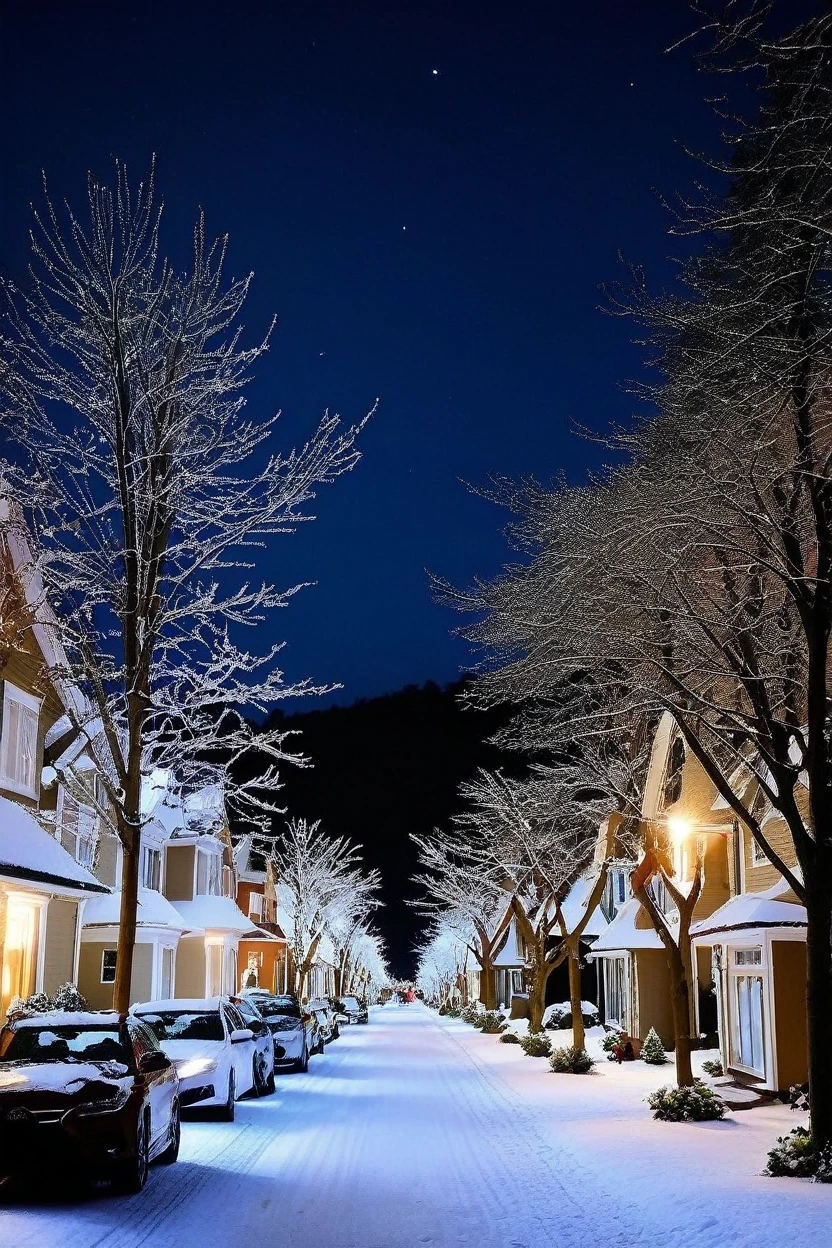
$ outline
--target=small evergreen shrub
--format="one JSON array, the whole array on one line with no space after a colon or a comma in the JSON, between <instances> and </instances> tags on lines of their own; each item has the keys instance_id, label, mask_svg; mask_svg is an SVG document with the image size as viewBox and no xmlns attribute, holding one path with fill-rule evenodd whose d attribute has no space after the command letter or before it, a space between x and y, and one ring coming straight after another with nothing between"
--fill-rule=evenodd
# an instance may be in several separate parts
<instances>
[{"instance_id":1,"label":"small evergreen shrub","mask_svg":"<svg viewBox=\"0 0 832 1248\"><path fill-rule=\"evenodd\" d=\"M482 1032L489 1035L500 1034L504 1031L506 1024L502 1014L498 1011L485 1011L479 1015L478 1024Z\"/></svg>"},{"instance_id":2,"label":"small evergreen shrub","mask_svg":"<svg viewBox=\"0 0 832 1248\"><path fill-rule=\"evenodd\" d=\"M726 1107L720 1097L710 1088L700 1082L696 1082L692 1087L663 1087L648 1096L647 1103L652 1110L654 1118L665 1121L709 1121L722 1119L726 1111Z\"/></svg>"},{"instance_id":3,"label":"small evergreen shrub","mask_svg":"<svg viewBox=\"0 0 832 1248\"><path fill-rule=\"evenodd\" d=\"M54 998L50 999L47 994L40 992L32 994L24 999L18 996L12 999L7 1010L7 1017L11 1021L53 1011L77 1012L87 1009L87 1003L72 983L65 983L57 989Z\"/></svg>"},{"instance_id":4,"label":"small evergreen shrub","mask_svg":"<svg viewBox=\"0 0 832 1248\"><path fill-rule=\"evenodd\" d=\"M547 1057L551 1055L552 1047L549 1037L544 1033L530 1033L520 1039L521 1045L525 1054L532 1057Z\"/></svg>"},{"instance_id":5,"label":"small evergreen shrub","mask_svg":"<svg viewBox=\"0 0 832 1248\"><path fill-rule=\"evenodd\" d=\"M558 1073L584 1074L589 1073L594 1065L594 1061L585 1049L568 1046L554 1049L550 1057L550 1065L553 1072Z\"/></svg>"},{"instance_id":6,"label":"small evergreen shrub","mask_svg":"<svg viewBox=\"0 0 832 1248\"><path fill-rule=\"evenodd\" d=\"M668 1061L666 1051L660 1037L653 1027L651 1027L643 1043L641 1051L641 1056L644 1061L649 1064L664 1064Z\"/></svg>"},{"instance_id":7,"label":"small evergreen shrub","mask_svg":"<svg viewBox=\"0 0 832 1248\"><path fill-rule=\"evenodd\" d=\"M600 1045L603 1051L607 1053L609 1061L616 1061L614 1050L620 1044L621 1040L625 1033L620 1028L614 1028L607 1031L600 1041Z\"/></svg>"},{"instance_id":8,"label":"small evergreen shrub","mask_svg":"<svg viewBox=\"0 0 832 1248\"><path fill-rule=\"evenodd\" d=\"M764 1174L774 1177L810 1177L814 1182L832 1183L832 1146L828 1145L822 1149L817 1149L813 1142L810 1130L802 1127L796 1127L786 1136L778 1137L776 1144L769 1152Z\"/></svg>"},{"instance_id":9,"label":"small evergreen shrub","mask_svg":"<svg viewBox=\"0 0 832 1248\"><path fill-rule=\"evenodd\" d=\"M461 1012L459 1008L453 1005L449 1005L446 1010L446 1016L452 1018L460 1018Z\"/></svg>"},{"instance_id":10,"label":"small evergreen shrub","mask_svg":"<svg viewBox=\"0 0 832 1248\"><path fill-rule=\"evenodd\" d=\"M721 1061L718 1059L703 1061L702 1068L705 1072L713 1077L719 1077L724 1074L724 1070Z\"/></svg>"},{"instance_id":11,"label":"small evergreen shrub","mask_svg":"<svg viewBox=\"0 0 832 1248\"><path fill-rule=\"evenodd\" d=\"M441 1004L438 1010L438 1015L445 1017L448 1013L448 1006L445 1004Z\"/></svg>"},{"instance_id":12,"label":"small evergreen shrub","mask_svg":"<svg viewBox=\"0 0 832 1248\"><path fill-rule=\"evenodd\" d=\"M521 1045L521 1038L514 1032L510 1030L504 1030L500 1035L500 1042L507 1044L514 1044Z\"/></svg>"},{"instance_id":13,"label":"small evergreen shrub","mask_svg":"<svg viewBox=\"0 0 832 1248\"><path fill-rule=\"evenodd\" d=\"M461 1009L460 1014L462 1021L474 1026L480 1026L483 1013L476 1003L470 1003Z\"/></svg>"}]
</instances>

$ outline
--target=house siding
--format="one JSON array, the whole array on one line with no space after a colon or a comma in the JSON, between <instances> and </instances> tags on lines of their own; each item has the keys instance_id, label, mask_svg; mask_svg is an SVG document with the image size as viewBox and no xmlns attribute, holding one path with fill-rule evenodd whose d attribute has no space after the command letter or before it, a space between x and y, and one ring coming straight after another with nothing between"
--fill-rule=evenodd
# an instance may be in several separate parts
<instances>
[{"instance_id":1,"label":"house siding","mask_svg":"<svg viewBox=\"0 0 832 1248\"><path fill-rule=\"evenodd\" d=\"M165 872L165 896L172 901L193 901L194 891L194 859L195 849L194 845L178 846L167 845Z\"/></svg>"},{"instance_id":2,"label":"house siding","mask_svg":"<svg viewBox=\"0 0 832 1248\"><path fill-rule=\"evenodd\" d=\"M662 950L639 950L634 952L636 1001L635 1038L643 1041L653 1026L666 1046L673 1047L674 1031L670 992L670 983L666 952Z\"/></svg>"},{"instance_id":3,"label":"house siding","mask_svg":"<svg viewBox=\"0 0 832 1248\"><path fill-rule=\"evenodd\" d=\"M52 996L60 985L74 980L74 960L76 940L78 904L76 901L51 899L45 912L45 941L43 971L43 991L48 995Z\"/></svg>"},{"instance_id":4,"label":"house siding","mask_svg":"<svg viewBox=\"0 0 832 1248\"><path fill-rule=\"evenodd\" d=\"M103 950L116 948L113 941L91 942L84 941L81 946L79 969L79 988L91 1010L112 1009L114 985L110 983L100 983ZM131 978L130 1003L149 1000L152 994L152 963L154 946L146 943L136 943Z\"/></svg>"},{"instance_id":5,"label":"house siding","mask_svg":"<svg viewBox=\"0 0 832 1248\"><path fill-rule=\"evenodd\" d=\"M806 945L802 942L773 940L771 946L773 972L777 1084L778 1090L785 1091L792 1085L805 1083L808 1078L807 1056L808 1052L806 1017Z\"/></svg>"},{"instance_id":6,"label":"house siding","mask_svg":"<svg viewBox=\"0 0 832 1248\"><path fill-rule=\"evenodd\" d=\"M175 974L176 996L183 998L202 998L205 994L205 947L202 937L180 939L176 954Z\"/></svg>"}]
</instances>

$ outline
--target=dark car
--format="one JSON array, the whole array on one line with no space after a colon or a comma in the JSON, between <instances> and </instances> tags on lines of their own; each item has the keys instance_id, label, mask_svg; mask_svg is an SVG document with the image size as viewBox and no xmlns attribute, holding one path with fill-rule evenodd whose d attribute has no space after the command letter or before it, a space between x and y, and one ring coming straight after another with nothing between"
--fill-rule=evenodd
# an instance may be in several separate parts
<instances>
[{"instance_id":1,"label":"dark car","mask_svg":"<svg viewBox=\"0 0 832 1248\"><path fill-rule=\"evenodd\" d=\"M323 1050L323 1041L319 1032L318 1022L312 1014L301 1007L296 996L289 994L271 994L261 989L252 989L242 993L239 999L251 1002L270 1030L274 1046L274 1068L281 1067L304 1073L308 1068L310 1054Z\"/></svg>"},{"instance_id":2,"label":"dark car","mask_svg":"<svg viewBox=\"0 0 832 1248\"><path fill-rule=\"evenodd\" d=\"M324 1051L322 1046L340 1037L340 1029L335 1002L327 997L317 997L309 1000L306 1007L313 1015L317 1019L323 1042L320 1051Z\"/></svg>"},{"instance_id":3,"label":"dark car","mask_svg":"<svg viewBox=\"0 0 832 1248\"><path fill-rule=\"evenodd\" d=\"M151 1160L172 1163L178 1158L180 1135L179 1086L174 1065L161 1050L153 1032L137 1018L108 1013L53 1013L9 1021L0 1031L0 1176L5 1178L33 1169L80 1169L92 1176L109 1178L124 1190L136 1192L143 1188Z\"/></svg>"},{"instance_id":4,"label":"dark car","mask_svg":"<svg viewBox=\"0 0 832 1248\"><path fill-rule=\"evenodd\" d=\"M367 1024L369 1019L368 1008L366 1001L361 1001L355 996L346 996L337 1003L339 1021L355 1024Z\"/></svg>"}]
</instances>

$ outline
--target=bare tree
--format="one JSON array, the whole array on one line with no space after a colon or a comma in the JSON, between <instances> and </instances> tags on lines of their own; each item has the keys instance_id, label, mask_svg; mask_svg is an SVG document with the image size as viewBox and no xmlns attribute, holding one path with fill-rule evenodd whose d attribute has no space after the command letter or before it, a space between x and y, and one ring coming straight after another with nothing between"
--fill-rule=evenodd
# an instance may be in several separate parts
<instances>
[{"instance_id":1,"label":"bare tree","mask_svg":"<svg viewBox=\"0 0 832 1248\"><path fill-rule=\"evenodd\" d=\"M288 824L280 840L259 842L262 850L270 855L277 882L279 913L286 926L286 935L294 966L295 990L300 997L305 994L308 976L314 964L321 944L331 925L337 926L362 910L366 913L371 909L378 880L376 873L362 874L357 851L346 838L332 838L324 833L319 822L309 823L304 819L293 819Z\"/></svg>"},{"instance_id":2,"label":"bare tree","mask_svg":"<svg viewBox=\"0 0 832 1248\"><path fill-rule=\"evenodd\" d=\"M340 430L338 418L327 414L300 450L271 449L276 417L259 418L245 413L244 387L270 339L244 347L240 319L251 278L225 278L227 239L207 242L203 216L196 221L190 267L183 271L160 255L161 209L155 198L154 177L132 189L123 165L117 164L113 189L89 179L87 224L68 207L62 215L48 197L33 221L31 281L24 290L4 280L2 396L10 455L2 490L20 507L38 542L28 582L53 610L52 627L67 657L66 678L82 690L88 711L74 715L76 732L105 738L109 762L102 775L107 803L124 850L114 1007L129 1007L142 822L139 793L143 769L173 766L185 784L198 786L222 764L231 766L251 746L255 731L242 712L263 711L285 697L317 692L310 680L287 684L277 662L278 644L259 651L242 643L242 634L288 603L296 588L280 589L259 578L255 568L267 541L305 521L317 487L354 467L359 426ZM267 774L226 789L232 810L271 810L279 762L288 756L283 732L256 732L256 748L269 758Z\"/></svg>"}]
</instances>

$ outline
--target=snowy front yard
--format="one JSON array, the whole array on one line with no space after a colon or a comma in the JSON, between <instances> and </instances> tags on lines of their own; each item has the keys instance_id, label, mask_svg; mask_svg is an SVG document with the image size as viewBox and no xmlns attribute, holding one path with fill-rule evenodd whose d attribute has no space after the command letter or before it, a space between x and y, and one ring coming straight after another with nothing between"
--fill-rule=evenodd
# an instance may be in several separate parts
<instances>
[{"instance_id":1,"label":"snowy front yard","mask_svg":"<svg viewBox=\"0 0 832 1248\"><path fill-rule=\"evenodd\" d=\"M546 1062L416 1005L375 1010L367 1027L352 1027L301 1075L281 1077L274 1096L239 1104L236 1123L188 1122L184 1128L181 1160L174 1166L153 1168L145 1193L128 1199L102 1194L70 1203L12 1203L0 1209L0 1242L22 1248L229 1248L244 1245L307 1248L622 1248L782 1248L823 1248L829 1241L832 1189L806 1182L758 1177L770 1141L795 1123L788 1108L761 1109L730 1115L726 1122L695 1125L655 1123L643 1100L672 1069L601 1062L589 1076L553 1075Z\"/></svg>"}]
</instances>

